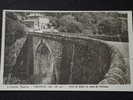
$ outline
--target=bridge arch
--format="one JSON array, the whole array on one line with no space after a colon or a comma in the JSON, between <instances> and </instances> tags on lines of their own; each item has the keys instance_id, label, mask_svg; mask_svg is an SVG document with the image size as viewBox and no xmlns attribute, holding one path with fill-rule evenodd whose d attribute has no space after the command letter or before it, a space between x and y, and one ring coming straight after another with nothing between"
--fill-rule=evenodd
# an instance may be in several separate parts
<instances>
[{"instance_id":1,"label":"bridge arch","mask_svg":"<svg viewBox=\"0 0 133 100\"><path fill-rule=\"evenodd\" d=\"M36 67L35 70L36 74L39 75L40 79L40 83L45 83L43 84L47 83L51 83L51 77L53 70L52 54L52 52L49 45L48 44L45 39L41 39L38 43L36 47L35 54L35 56L37 60L36 64L37 63L35 67Z\"/></svg>"}]
</instances>

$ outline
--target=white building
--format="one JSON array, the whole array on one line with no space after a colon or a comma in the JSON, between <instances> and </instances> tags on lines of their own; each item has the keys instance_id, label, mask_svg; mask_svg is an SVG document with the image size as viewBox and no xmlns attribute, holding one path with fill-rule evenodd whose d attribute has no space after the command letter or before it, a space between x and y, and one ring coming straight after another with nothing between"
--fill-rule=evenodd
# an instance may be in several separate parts
<instances>
[{"instance_id":1,"label":"white building","mask_svg":"<svg viewBox=\"0 0 133 100\"><path fill-rule=\"evenodd\" d=\"M50 23L50 21L48 17L46 16L40 15L42 14L34 13L30 13L32 14L28 15L28 19L24 20L24 23L33 31L38 32L42 32L49 31L47 32L52 31L56 32L58 31L54 29L52 25L52 23Z\"/></svg>"}]
</instances>

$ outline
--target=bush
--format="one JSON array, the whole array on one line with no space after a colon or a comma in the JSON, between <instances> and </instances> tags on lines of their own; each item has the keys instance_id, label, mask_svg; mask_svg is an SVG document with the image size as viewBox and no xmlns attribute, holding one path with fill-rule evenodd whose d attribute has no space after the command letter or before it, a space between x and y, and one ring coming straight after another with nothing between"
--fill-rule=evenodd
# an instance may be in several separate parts
<instances>
[{"instance_id":1,"label":"bush","mask_svg":"<svg viewBox=\"0 0 133 100\"><path fill-rule=\"evenodd\" d=\"M73 17L75 16L69 15L66 15L62 16L59 20L59 25L60 25L58 29L60 31L65 32L69 32L72 33L70 32L75 33L77 32L78 33L82 31L82 24L80 22L76 21L77 20Z\"/></svg>"}]
</instances>

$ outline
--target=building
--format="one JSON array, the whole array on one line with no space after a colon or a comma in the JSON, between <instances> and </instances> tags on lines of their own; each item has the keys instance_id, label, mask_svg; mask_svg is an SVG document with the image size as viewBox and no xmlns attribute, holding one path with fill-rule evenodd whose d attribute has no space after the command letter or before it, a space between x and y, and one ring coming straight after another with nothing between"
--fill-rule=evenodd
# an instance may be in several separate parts
<instances>
[{"instance_id":1,"label":"building","mask_svg":"<svg viewBox=\"0 0 133 100\"><path fill-rule=\"evenodd\" d=\"M49 31L47 32L53 31L57 32L57 29L56 31L52 25L52 23L50 23L50 20L48 16L44 16L38 13L32 13L27 16L28 17L25 21L24 19L24 24L25 22L26 26L28 26L28 27L31 31L38 32L42 32Z\"/></svg>"}]
</instances>

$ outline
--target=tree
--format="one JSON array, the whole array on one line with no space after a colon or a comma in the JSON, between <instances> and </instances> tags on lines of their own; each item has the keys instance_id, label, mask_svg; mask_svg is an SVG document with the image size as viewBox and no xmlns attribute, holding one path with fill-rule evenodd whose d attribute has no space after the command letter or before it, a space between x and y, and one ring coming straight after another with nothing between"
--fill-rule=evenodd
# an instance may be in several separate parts
<instances>
[{"instance_id":1,"label":"tree","mask_svg":"<svg viewBox=\"0 0 133 100\"><path fill-rule=\"evenodd\" d=\"M107 17L109 18L105 18L102 20L101 21L98 25L99 34L113 35L121 34L121 24L120 20L113 17Z\"/></svg>"},{"instance_id":2,"label":"tree","mask_svg":"<svg viewBox=\"0 0 133 100\"><path fill-rule=\"evenodd\" d=\"M82 28L83 28L82 24L80 22L76 21L75 17L71 15L66 15L62 16L59 20L59 26L58 30L64 32L69 32L78 33L82 32Z\"/></svg>"},{"instance_id":3,"label":"tree","mask_svg":"<svg viewBox=\"0 0 133 100\"><path fill-rule=\"evenodd\" d=\"M82 23L83 26L82 33L91 34L96 34L97 32L97 20L95 14L96 13L91 12L87 13L89 12L83 12L81 13L75 13L74 15L76 18L78 22Z\"/></svg>"},{"instance_id":4,"label":"tree","mask_svg":"<svg viewBox=\"0 0 133 100\"><path fill-rule=\"evenodd\" d=\"M18 20L16 15L15 14L10 12L11 13L7 13L6 18L6 31L5 29L6 35L6 45L10 45L14 43L17 39L22 37L24 35L25 31L25 26Z\"/></svg>"}]
</instances>

